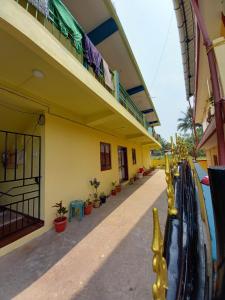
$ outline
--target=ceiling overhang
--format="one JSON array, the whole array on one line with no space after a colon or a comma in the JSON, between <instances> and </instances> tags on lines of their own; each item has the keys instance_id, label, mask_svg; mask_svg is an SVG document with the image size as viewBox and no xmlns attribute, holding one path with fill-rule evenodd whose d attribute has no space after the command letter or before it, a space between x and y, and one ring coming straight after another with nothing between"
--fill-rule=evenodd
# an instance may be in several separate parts
<instances>
[{"instance_id":1,"label":"ceiling overhang","mask_svg":"<svg viewBox=\"0 0 225 300\"><path fill-rule=\"evenodd\" d=\"M216 147L217 143L216 134L216 128L215 117L211 122L206 129L202 138L197 147L197 149L202 149L206 150L211 148Z\"/></svg>"},{"instance_id":2,"label":"ceiling overhang","mask_svg":"<svg viewBox=\"0 0 225 300\"><path fill-rule=\"evenodd\" d=\"M207 102L211 95L210 71L209 71L207 55L203 40L196 25L196 21L194 19L190 0L173 0L176 14L181 46L186 90L186 95L187 99L195 95L195 123L202 123ZM220 36L221 26L221 15L222 9L221 0L217 0L213 1L209 0L198 0L199 8L208 32L209 37L212 41Z\"/></svg>"},{"instance_id":3,"label":"ceiling overhang","mask_svg":"<svg viewBox=\"0 0 225 300\"><path fill-rule=\"evenodd\" d=\"M196 78L197 82L196 88L195 115L195 119L196 123L202 123L209 98L211 98L212 95L211 78L206 49L201 35L200 34L198 46L197 52L198 50L198 71L196 75L199 78ZM221 14L222 10L221 1L219 0L212 1L208 0L199 0L199 7L205 23L209 37L212 42L216 39L221 36Z\"/></svg>"},{"instance_id":4,"label":"ceiling overhang","mask_svg":"<svg viewBox=\"0 0 225 300\"><path fill-rule=\"evenodd\" d=\"M116 70L119 72L119 76L121 83L131 96L137 107L141 110L150 109L154 109L154 121L156 121L153 126L160 125L159 120L152 101L132 51L114 7L111 2L111 0L101 0L97 1L89 0L78 0L74 1L70 0L62 0L77 20L86 33L87 32L92 41L100 52L112 70ZM139 95L141 92L141 101Z\"/></svg>"},{"instance_id":5,"label":"ceiling overhang","mask_svg":"<svg viewBox=\"0 0 225 300\"><path fill-rule=\"evenodd\" d=\"M179 32L181 48L181 52L182 56L184 73L186 93L187 100L194 95L195 89L195 26L190 0L173 0L175 12L176 12L177 23Z\"/></svg>"},{"instance_id":6,"label":"ceiling overhang","mask_svg":"<svg viewBox=\"0 0 225 300\"><path fill-rule=\"evenodd\" d=\"M90 32L89 31L88 36L91 40L95 46L101 43L110 36L117 31L118 31L118 27L114 19L113 18L109 18L109 19L105 21L101 24L99 25Z\"/></svg>"},{"instance_id":7,"label":"ceiling overhang","mask_svg":"<svg viewBox=\"0 0 225 300\"><path fill-rule=\"evenodd\" d=\"M143 85L139 85L139 86L134 87L127 90L127 92L130 96L138 93L142 91L144 91L144 89Z\"/></svg>"}]
</instances>

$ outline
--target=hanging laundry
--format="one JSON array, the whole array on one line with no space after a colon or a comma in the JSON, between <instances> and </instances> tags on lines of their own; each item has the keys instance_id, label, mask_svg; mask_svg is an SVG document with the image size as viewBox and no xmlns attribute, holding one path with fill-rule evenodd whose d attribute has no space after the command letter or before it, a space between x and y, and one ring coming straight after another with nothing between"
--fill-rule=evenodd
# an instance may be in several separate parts
<instances>
[{"instance_id":1,"label":"hanging laundry","mask_svg":"<svg viewBox=\"0 0 225 300\"><path fill-rule=\"evenodd\" d=\"M49 0L49 7L55 17L55 21L58 25L60 30L66 37L70 37L71 38L78 53L82 53L83 52L82 41L83 36L82 35L82 29L73 16L64 4L59 0Z\"/></svg>"},{"instance_id":2,"label":"hanging laundry","mask_svg":"<svg viewBox=\"0 0 225 300\"><path fill-rule=\"evenodd\" d=\"M112 90L114 90L114 85L111 72L110 71L109 67L105 60L103 58L103 65L104 77L106 85Z\"/></svg>"},{"instance_id":3,"label":"hanging laundry","mask_svg":"<svg viewBox=\"0 0 225 300\"><path fill-rule=\"evenodd\" d=\"M84 55L89 65L93 67L95 73L99 76L101 72L101 70L102 56L86 34L85 33L84 40L84 45L85 49L84 50Z\"/></svg>"},{"instance_id":4,"label":"hanging laundry","mask_svg":"<svg viewBox=\"0 0 225 300\"><path fill-rule=\"evenodd\" d=\"M43 14L47 17L49 16L49 8L48 4L49 0L28 0L28 2L29 2L35 7Z\"/></svg>"}]
</instances>

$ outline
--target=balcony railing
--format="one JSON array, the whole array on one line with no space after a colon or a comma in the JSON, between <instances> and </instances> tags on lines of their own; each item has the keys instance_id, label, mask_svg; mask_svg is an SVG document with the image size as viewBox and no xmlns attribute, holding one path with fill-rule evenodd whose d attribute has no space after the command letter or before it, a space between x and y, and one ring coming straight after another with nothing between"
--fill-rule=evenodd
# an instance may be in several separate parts
<instances>
[{"instance_id":1,"label":"balcony railing","mask_svg":"<svg viewBox=\"0 0 225 300\"><path fill-rule=\"evenodd\" d=\"M148 128L146 120L144 114L140 111L136 105L132 100L130 97L130 96L121 84L120 85L119 101L139 122L140 123L147 129Z\"/></svg>"},{"instance_id":2,"label":"balcony railing","mask_svg":"<svg viewBox=\"0 0 225 300\"><path fill-rule=\"evenodd\" d=\"M93 69L85 60L83 51L80 52L76 49L72 33L68 32L67 36L61 31L57 17L53 11L49 10L49 15L48 17L43 14L34 6L27 0L14 0L23 7L38 21L56 38L61 42L66 49L70 51L90 73L114 96L118 98L117 99L136 119L140 123L147 129L148 129L147 123L145 117L132 100L127 92L120 83L115 82L120 80L114 77L114 73L110 70L113 80L116 91L116 86L119 86L118 96L116 96L116 92L108 87L105 83L104 76L104 72L102 71L99 76L96 75Z\"/></svg>"}]
</instances>

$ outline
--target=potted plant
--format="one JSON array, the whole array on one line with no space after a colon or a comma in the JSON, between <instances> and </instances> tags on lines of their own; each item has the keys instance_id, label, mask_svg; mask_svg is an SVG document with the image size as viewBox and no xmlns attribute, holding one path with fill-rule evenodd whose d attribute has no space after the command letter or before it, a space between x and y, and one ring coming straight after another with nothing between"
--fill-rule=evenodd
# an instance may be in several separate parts
<instances>
[{"instance_id":1,"label":"potted plant","mask_svg":"<svg viewBox=\"0 0 225 300\"><path fill-rule=\"evenodd\" d=\"M140 167L137 173L137 178L139 179L143 178L144 168L142 167L141 169Z\"/></svg>"},{"instance_id":2,"label":"potted plant","mask_svg":"<svg viewBox=\"0 0 225 300\"><path fill-rule=\"evenodd\" d=\"M95 208L99 208L101 206L101 202L99 198L96 197L93 202L93 207Z\"/></svg>"},{"instance_id":3,"label":"potted plant","mask_svg":"<svg viewBox=\"0 0 225 300\"><path fill-rule=\"evenodd\" d=\"M114 196L116 195L116 181L114 181L113 180L112 185L111 195Z\"/></svg>"},{"instance_id":4,"label":"potted plant","mask_svg":"<svg viewBox=\"0 0 225 300\"><path fill-rule=\"evenodd\" d=\"M129 183L130 185L134 184L134 180L135 181L133 176L132 178L131 176Z\"/></svg>"},{"instance_id":5,"label":"potted plant","mask_svg":"<svg viewBox=\"0 0 225 300\"><path fill-rule=\"evenodd\" d=\"M57 208L57 217L54 221L55 228L56 232L63 232L65 229L67 225L67 217L65 216L68 211L63 205L61 200L60 202L55 204L56 205L52 206Z\"/></svg>"},{"instance_id":6,"label":"potted plant","mask_svg":"<svg viewBox=\"0 0 225 300\"><path fill-rule=\"evenodd\" d=\"M90 215L92 211L93 206L92 202L90 198L88 198L84 203L84 214L86 215Z\"/></svg>"},{"instance_id":7,"label":"potted plant","mask_svg":"<svg viewBox=\"0 0 225 300\"><path fill-rule=\"evenodd\" d=\"M106 199L107 197L103 191L100 195L99 200L100 198L101 204L102 204L106 203Z\"/></svg>"},{"instance_id":8,"label":"potted plant","mask_svg":"<svg viewBox=\"0 0 225 300\"><path fill-rule=\"evenodd\" d=\"M116 191L117 193L121 192L121 184L116 184L115 189L116 187Z\"/></svg>"},{"instance_id":9,"label":"potted plant","mask_svg":"<svg viewBox=\"0 0 225 300\"><path fill-rule=\"evenodd\" d=\"M148 176L150 172L149 170L145 170L143 174L143 176Z\"/></svg>"},{"instance_id":10,"label":"potted plant","mask_svg":"<svg viewBox=\"0 0 225 300\"><path fill-rule=\"evenodd\" d=\"M100 181L99 181L95 178L92 180L90 180L91 187L92 185L95 191L93 195L94 196L93 205L94 208L99 208L101 204L101 202L98 197L98 188L100 185Z\"/></svg>"}]
</instances>

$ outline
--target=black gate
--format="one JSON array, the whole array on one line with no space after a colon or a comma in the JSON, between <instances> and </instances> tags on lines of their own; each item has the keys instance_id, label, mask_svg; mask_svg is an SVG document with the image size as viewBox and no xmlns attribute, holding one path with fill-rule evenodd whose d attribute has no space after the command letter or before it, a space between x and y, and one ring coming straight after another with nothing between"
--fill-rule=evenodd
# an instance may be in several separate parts
<instances>
[{"instance_id":1,"label":"black gate","mask_svg":"<svg viewBox=\"0 0 225 300\"><path fill-rule=\"evenodd\" d=\"M11 132L0 130L0 153L1 157L0 164L0 240L11 235L36 224L40 223L40 177L41 155L41 137L33 135Z\"/></svg>"}]
</instances>

